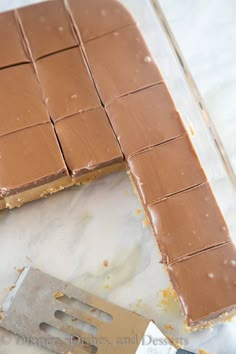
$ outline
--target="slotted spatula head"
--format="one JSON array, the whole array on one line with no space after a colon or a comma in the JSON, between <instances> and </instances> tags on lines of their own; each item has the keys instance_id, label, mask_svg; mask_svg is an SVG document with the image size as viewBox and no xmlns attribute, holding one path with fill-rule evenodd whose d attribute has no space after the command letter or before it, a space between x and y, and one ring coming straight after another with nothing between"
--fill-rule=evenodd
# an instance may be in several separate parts
<instances>
[{"instance_id":1,"label":"slotted spatula head","mask_svg":"<svg viewBox=\"0 0 236 354\"><path fill-rule=\"evenodd\" d=\"M57 353L64 354L84 354L88 353L109 354L131 354L135 353L150 321L145 319L140 316L101 299L69 284L48 275L37 269L28 267L24 269L19 278L14 289L10 293L4 304L2 319L0 326L22 337L31 342L47 348Z\"/></svg>"}]
</instances>

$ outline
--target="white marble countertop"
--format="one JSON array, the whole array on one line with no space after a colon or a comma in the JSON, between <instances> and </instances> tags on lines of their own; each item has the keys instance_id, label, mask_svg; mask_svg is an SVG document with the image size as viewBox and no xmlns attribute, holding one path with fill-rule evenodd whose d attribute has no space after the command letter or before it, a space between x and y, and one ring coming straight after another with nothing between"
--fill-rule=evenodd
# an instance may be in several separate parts
<instances>
[{"instance_id":1,"label":"white marble countertop","mask_svg":"<svg viewBox=\"0 0 236 354\"><path fill-rule=\"evenodd\" d=\"M235 98L236 86L236 4L235 0L177 0L159 0L172 31L177 41L181 51L201 94L211 118L215 125L222 142L228 155L236 175L236 102Z\"/></svg>"},{"instance_id":2,"label":"white marble countertop","mask_svg":"<svg viewBox=\"0 0 236 354\"><path fill-rule=\"evenodd\" d=\"M76 187L62 192L47 199L31 203L11 212L5 211L0 214L0 245L1 249L0 268L0 305L18 276L17 269L30 264L50 274L72 283L122 306L154 320L164 333L175 340L185 341L187 348L195 352L202 348L213 354L236 354L236 339L235 335L236 325L235 319L228 323L189 335L184 330L183 318L177 304L171 298L168 304L163 297L163 290L170 287L169 279L160 262L160 254L150 228L145 226L143 209L133 191L126 172L120 172L81 187ZM234 236L236 238L235 206L231 198L233 194L226 175L208 132L200 118L198 110L178 71L178 64L169 60L172 54L167 45L162 40L162 33L148 5L148 0L122 0L134 13L165 78L188 129L193 125L196 134L192 138ZM28 354L47 353L47 351L21 342L17 343L16 337L0 330L0 354ZM0 11L38 1L39 0L1 0ZM168 330L166 325L174 326L172 330ZM104 261L108 261L108 266L104 267Z\"/></svg>"}]
</instances>

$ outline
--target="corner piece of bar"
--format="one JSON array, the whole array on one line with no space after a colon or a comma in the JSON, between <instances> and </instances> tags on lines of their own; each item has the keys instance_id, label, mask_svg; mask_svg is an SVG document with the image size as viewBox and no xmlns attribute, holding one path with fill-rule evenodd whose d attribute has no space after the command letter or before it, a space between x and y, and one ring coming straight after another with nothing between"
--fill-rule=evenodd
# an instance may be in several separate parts
<instances>
[{"instance_id":1,"label":"corner piece of bar","mask_svg":"<svg viewBox=\"0 0 236 354\"><path fill-rule=\"evenodd\" d=\"M144 204L148 205L161 199L201 184L207 181L206 177L191 143L188 136L185 135L170 142L159 145L132 156L128 159L128 163L130 170L132 179Z\"/></svg>"},{"instance_id":2,"label":"corner piece of bar","mask_svg":"<svg viewBox=\"0 0 236 354\"><path fill-rule=\"evenodd\" d=\"M39 84L32 64L26 64L22 65L19 65L2 70L0 70L0 115L1 119L0 130L0 136L22 129L42 123L49 122L50 120L43 98L41 89Z\"/></svg>"},{"instance_id":3,"label":"corner piece of bar","mask_svg":"<svg viewBox=\"0 0 236 354\"><path fill-rule=\"evenodd\" d=\"M163 82L156 85L126 96L113 102L106 107L110 120L118 138L123 152L126 158L132 154L149 147L154 146L182 135L185 133L185 129L179 116L166 86Z\"/></svg>"},{"instance_id":4,"label":"corner piece of bar","mask_svg":"<svg viewBox=\"0 0 236 354\"><path fill-rule=\"evenodd\" d=\"M233 313L236 309L236 247L232 242L195 255L187 259L175 263L169 266L169 273L171 280L187 321L188 326L193 329L202 328L224 319Z\"/></svg>"},{"instance_id":5,"label":"corner piece of bar","mask_svg":"<svg viewBox=\"0 0 236 354\"><path fill-rule=\"evenodd\" d=\"M123 156L120 150L120 148L106 115L102 107L75 115L56 122L55 127L67 165L74 179L75 183L81 183L99 176L113 171L122 168L123 164Z\"/></svg>"},{"instance_id":6,"label":"corner piece of bar","mask_svg":"<svg viewBox=\"0 0 236 354\"><path fill-rule=\"evenodd\" d=\"M72 184L71 179L69 175L60 150L53 127L50 122L25 129L0 137L0 197L4 198L7 207L12 208L20 206L25 203L53 193L62 189Z\"/></svg>"},{"instance_id":7,"label":"corner piece of bar","mask_svg":"<svg viewBox=\"0 0 236 354\"><path fill-rule=\"evenodd\" d=\"M176 260L198 252L230 241L229 231L222 214L211 189L210 185L207 183L193 189L182 192L171 197L167 198L160 202L148 206L148 212L155 236L162 254L164 262L171 263Z\"/></svg>"},{"instance_id":8,"label":"corner piece of bar","mask_svg":"<svg viewBox=\"0 0 236 354\"><path fill-rule=\"evenodd\" d=\"M85 46L85 51L91 71L101 97L102 101L106 104L113 100L122 96L155 84L163 80L159 71L152 57L140 32L137 27L134 25L122 29L86 43Z\"/></svg>"},{"instance_id":9,"label":"corner piece of bar","mask_svg":"<svg viewBox=\"0 0 236 354\"><path fill-rule=\"evenodd\" d=\"M63 0L52 0L50 1L42 2L38 4L31 5L17 9L16 12L31 53L34 60L47 55L69 48L76 46L78 44L72 29L72 24L65 8Z\"/></svg>"},{"instance_id":10,"label":"corner piece of bar","mask_svg":"<svg viewBox=\"0 0 236 354\"><path fill-rule=\"evenodd\" d=\"M135 23L134 19L124 6L120 2L116 0L68 0L68 5L75 27L80 35L83 42L86 42L90 40L104 35L110 33L127 26Z\"/></svg>"},{"instance_id":11,"label":"corner piece of bar","mask_svg":"<svg viewBox=\"0 0 236 354\"><path fill-rule=\"evenodd\" d=\"M30 60L27 55L27 53L25 49L25 45L16 20L15 16L14 11L9 11L0 14L0 68L2 68L13 65L29 62Z\"/></svg>"},{"instance_id":12,"label":"corner piece of bar","mask_svg":"<svg viewBox=\"0 0 236 354\"><path fill-rule=\"evenodd\" d=\"M62 118L87 110L99 107L100 103L96 90L82 54L80 48L74 48L43 58L36 62L37 71L47 106L51 117L54 122Z\"/></svg>"}]
</instances>

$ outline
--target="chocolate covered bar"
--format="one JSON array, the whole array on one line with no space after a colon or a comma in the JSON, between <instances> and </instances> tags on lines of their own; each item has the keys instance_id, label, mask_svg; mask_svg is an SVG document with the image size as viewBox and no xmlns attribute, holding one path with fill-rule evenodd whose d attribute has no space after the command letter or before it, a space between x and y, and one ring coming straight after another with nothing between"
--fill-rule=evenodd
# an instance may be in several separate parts
<instances>
[{"instance_id":1,"label":"chocolate covered bar","mask_svg":"<svg viewBox=\"0 0 236 354\"><path fill-rule=\"evenodd\" d=\"M123 156L113 131L110 125L103 107L95 109L69 117L56 122L55 127L61 146L65 160L73 178L73 182L77 184L119 169L123 167Z\"/></svg>"},{"instance_id":2,"label":"chocolate covered bar","mask_svg":"<svg viewBox=\"0 0 236 354\"><path fill-rule=\"evenodd\" d=\"M150 220L153 227L154 234L157 239L159 247L161 251L164 262L168 264L193 254L230 241L229 232L219 208L218 207L209 183L204 184L166 198L159 202L149 205L147 209Z\"/></svg>"},{"instance_id":3,"label":"chocolate covered bar","mask_svg":"<svg viewBox=\"0 0 236 354\"><path fill-rule=\"evenodd\" d=\"M73 32L73 28L64 4L64 0L54 0L40 3L21 8L15 11L25 38L28 44L28 48L34 60L38 59L53 53L77 46L78 44Z\"/></svg>"},{"instance_id":4,"label":"chocolate covered bar","mask_svg":"<svg viewBox=\"0 0 236 354\"><path fill-rule=\"evenodd\" d=\"M10 11L8 12L0 14L0 54L1 52L0 59L0 69L6 67L18 64L26 63L30 61L29 57L28 57L24 41L21 35L19 30L19 26L16 20L14 11Z\"/></svg>"},{"instance_id":5,"label":"chocolate covered bar","mask_svg":"<svg viewBox=\"0 0 236 354\"><path fill-rule=\"evenodd\" d=\"M76 48L61 52L44 58L36 62L36 67L39 79L45 99L48 110L51 117L54 122L62 118L84 111L95 108L100 106L100 101L89 73L80 48Z\"/></svg>"},{"instance_id":6,"label":"chocolate covered bar","mask_svg":"<svg viewBox=\"0 0 236 354\"><path fill-rule=\"evenodd\" d=\"M0 130L0 136L31 126L37 125L37 124L49 122L50 119L43 100L42 92L34 71L32 64L26 64L8 68L6 69L0 70L0 115L1 119Z\"/></svg>"},{"instance_id":7,"label":"chocolate covered bar","mask_svg":"<svg viewBox=\"0 0 236 354\"><path fill-rule=\"evenodd\" d=\"M88 41L102 36L106 34L111 33L125 27L135 23L135 22L130 13L123 7L119 1L109 0L85 0L67 0L68 5L74 25L81 40L84 43Z\"/></svg>"},{"instance_id":8,"label":"chocolate covered bar","mask_svg":"<svg viewBox=\"0 0 236 354\"><path fill-rule=\"evenodd\" d=\"M236 309L235 295L236 283L236 249L234 244L230 242L226 244L204 252L200 253L169 266L168 270L172 283L177 294L183 311L186 317L187 325L190 327L200 328L208 326L220 316L220 319L224 319L228 314Z\"/></svg>"},{"instance_id":9,"label":"chocolate covered bar","mask_svg":"<svg viewBox=\"0 0 236 354\"><path fill-rule=\"evenodd\" d=\"M137 91L162 81L162 78L139 31L135 24L116 31L88 42L84 44L86 54L90 68L101 98L104 104L105 104L124 95Z\"/></svg>"},{"instance_id":10,"label":"chocolate covered bar","mask_svg":"<svg viewBox=\"0 0 236 354\"><path fill-rule=\"evenodd\" d=\"M130 170L131 176L137 188L144 205L148 205L164 198L170 196L183 190L191 188L206 182L206 177L188 137L184 135L171 141L148 149L134 155L128 159L128 163Z\"/></svg>"},{"instance_id":11,"label":"chocolate covered bar","mask_svg":"<svg viewBox=\"0 0 236 354\"><path fill-rule=\"evenodd\" d=\"M157 145L182 135L186 132L179 115L164 83L161 83L126 96L107 105L106 109L113 127L116 133L124 155L128 158L129 156L153 146Z\"/></svg>"},{"instance_id":12,"label":"chocolate covered bar","mask_svg":"<svg viewBox=\"0 0 236 354\"><path fill-rule=\"evenodd\" d=\"M230 239L228 229L200 163L161 75L132 17L117 0L69 0L65 3L61 0L53 0L30 6L0 15L0 209L17 207L24 203L47 195L75 184L79 184L126 166L146 211L162 254L162 260L168 271L188 324L192 328L234 309L236 302L235 272L236 254L235 248Z\"/></svg>"},{"instance_id":13,"label":"chocolate covered bar","mask_svg":"<svg viewBox=\"0 0 236 354\"><path fill-rule=\"evenodd\" d=\"M0 137L0 153L1 157L0 162L0 197L4 198L7 207L11 208L22 205L26 202L46 196L71 185L71 179L69 175L65 164L51 123L47 123L27 128Z\"/></svg>"}]
</instances>

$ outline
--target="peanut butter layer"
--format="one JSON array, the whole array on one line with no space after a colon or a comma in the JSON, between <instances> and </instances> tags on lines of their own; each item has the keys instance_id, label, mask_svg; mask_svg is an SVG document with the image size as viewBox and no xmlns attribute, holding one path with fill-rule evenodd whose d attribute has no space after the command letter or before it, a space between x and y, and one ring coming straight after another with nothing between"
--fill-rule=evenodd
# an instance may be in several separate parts
<instances>
[{"instance_id":1,"label":"peanut butter layer","mask_svg":"<svg viewBox=\"0 0 236 354\"><path fill-rule=\"evenodd\" d=\"M187 320L188 326L195 326L202 322L214 319L221 314L230 311L236 307L235 289L236 287L236 249L234 243L229 243L210 250L202 252L182 261L170 265L168 270L173 285Z\"/></svg>"},{"instance_id":2,"label":"peanut butter layer","mask_svg":"<svg viewBox=\"0 0 236 354\"><path fill-rule=\"evenodd\" d=\"M144 204L148 205L165 197L206 182L206 178L192 145L188 137L185 135L170 142L162 144L135 155L128 159L128 163L132 177Z\"/></svg>"},{"instance_id":3,"label":"peanut butter layer","mask_svg":"<svg viewBox=\"0 0 236 354\"><path fill-rule=\"evenodd\" d=\"M32 55L34 59L37 59L48 54L76 46L77 44L75 37L72 31L72 26L69 20L69 17L66 11L63 0L52 0L24 7L16 10L16 13L18 17L23 31L26 38Z\"/></svg>"},{"instance_id":4,"label":"peanut butter layer","mask_svg":"<svg viewBox=\"0 0 236 354\"><path fill-rule=\"evenodd\" d=\"M4 199L0 197L0 211L6 208L5 200Z\"/></svg>"},{"instance_id":5,"label":"peanut butter layer","mask_svg":"<svg viewBox=\"0 0 236 354\"><path fill-rule=\"evenodd\" d=\"M51 123L47 123L45 124L39 125L21 130L4 136L0 137L0 197L6 198L10 196L62 178L68 176L67 168L65 164Z\"/></svg>"},{"instance_id":6,"label":"peanut butter layer","mask_svg":"<svg viewBox=\"0 0 236 354\"><path fill-rule=\"evenodd\" d=\"M99 92L103 102L107 104L110 101L125 95L162 81L162 78L156 65L153 60L149 51L137 27L133 25L88 42L85 45L85 49L91 71L96 83Z\"/></svg>"},{"instance_id":7,"label":"peanut butter layer","mask_svg":"<svg viewBox=\"0 0 236 354\"><path fill-rule=\"evenodd\" d=\"M74 185L77 185L86 184L96 179L103 177L112 173L119 172L117 171L125 170L126 166L124 162L124 161L120 162L115 162L112 164L105 166L106 167L102 166L102 167L95 170L93 170L89 172L85 172L85 174L81 175L80 175L77 177L72 178L72 181Z\"/></svg>"},{"instance_id":8,"label":"peanut butter layer","mask_svg":"<svg viewBox=\"0 0 236 354\"><path fill-rule=\"evenodd\" d=\"M122 161L123 157L118 143L103 108L97 108L99 109L92 110L66 118L55 123L55 127L63 152L67 165L73 177L77 177L84 174Z\"/></svg>"},{"instance_id":9,"label":"peanut butter layer","mask_svg":"<svg viewBox=\"0 0 236 354\"><path fill-rule=\"evenodd\" d=\"M34 186L30 189L25 190L17 193L18 194L13 194L6 197L5 196L4 203L5 203L4 208L8 208L11 209L19 207L26 203L42 198L44 198L48 196L63 190L68 187L72 186L73 183L71 178L69 175L67 176L58 177L58 179L52 181L41 185ZM0 205L0 211L1 209L1 203Z\"/></svg>"},{"instance_id":10,"label":"peanut butter layer","mask_svg":"<svg viewBox=\"0 0 236 354\"><path fill-rule=\"evenodd\" d=\"M126 157L148 147L159 144L166 141L184 134L185 130L178 113L176 111L174 104L164 83L160 83L160 84L126 96L113 102L106 107L110 120L118 138L122 149Z\"/></svg>"},{"instance_id":11,"label":"peanut butter layer","mask_svg":"<svg viewBox=\"0 0 236 354\"><path fill-rule=\"evenodd\" d=\"M208 183L206 184L170 197L158 203L152 205L148 207L148 212L157 241L163 257L163 261L167 263L172 262L177 259L187 256L205 249L230 241L229 232L224 219L215 199L211 189Z\"/></svg>"},{"instance_id":12,"label":"peanut butter layer","mask_svg":"<svg viewBox=\"0 0 236 354\"><path fill-rule=\"evenodd\" d=\"M73 21L78 32L83 42L93 39L112 32L129 25L135 23L131 15L122 5L119 1L113 0L69 0L68 2Z\"/></svg>"},{"instance_id":13,"label":"peanut butter layer","mask_svg":"<svg viewBox=\"0 0 236 354\"><path fill-rule=\"evenodd\" d=\"M84 60L80 48L74 48L44 58L36 62L37 71L48 109L50 115L54 122L64 117L100 106L100 102L95 88Z\"/></svg>"},{"instance_id":14,"label":"peanut butter layer","mask_svg":"<svg viewBox=\"0 0 236 354\"><path fill-rule=\"evenodd\" d=\"M0 68L17 64L29 62L29 58L28 57L24 46L23 39L21 35L15 18L14 11L8 11L10 12L0 13L0 47L1 45L0 52Z\"/></svg>"},{"instance_id":15,"label":"peanut butter layer","mask_svg":"<svg viewBox=\"0 0 236 354\"><path fill-rule=\"evenodd\" d=\"M0 71L0 136L6 134L31 126L41 123L49 122L49 117L43 99L42 93L35 73L32 64L24 64L1 70Z\"/></svg>"}]
</instances>

